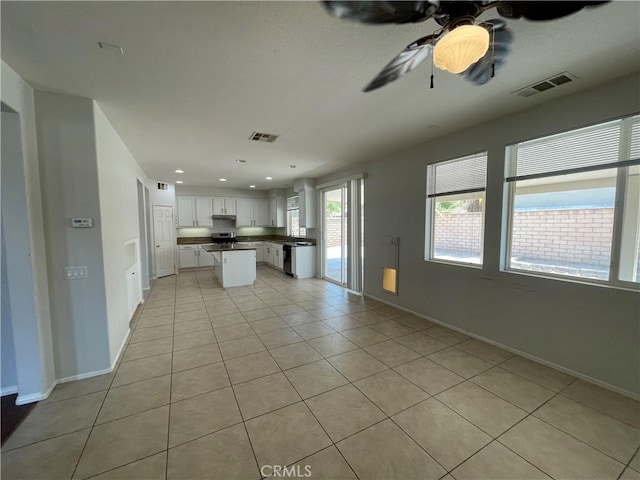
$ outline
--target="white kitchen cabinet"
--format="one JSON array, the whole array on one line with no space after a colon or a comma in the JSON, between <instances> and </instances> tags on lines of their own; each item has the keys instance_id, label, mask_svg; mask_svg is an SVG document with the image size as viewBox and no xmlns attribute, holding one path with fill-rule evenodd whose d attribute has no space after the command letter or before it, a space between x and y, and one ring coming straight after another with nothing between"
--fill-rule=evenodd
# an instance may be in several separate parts
<instances>
[{"instance_id":1,"label":"white kitchen cabinet","mask_svg":"<svg viewBox=\"0 0 640 480\"><path fill-rule=\"evenodd\" d=\"M267 201L264 199L238 198L236 201L236 227L268 226L268 217L267 213L268 209Z\"/></svg>"},{"instance_id":2,"label":"white kitchen cabinet","mask_svg":"<svg viewBox=\"0 0 640 480\"><path fill-rule=\"evenodd\" d=\"M195 200L193 196L176 196L177 208L177 221L178 227L195 227Z\"/></svg>"},{"instance_id":3,"label":"white kitchen cabinet","mask_svg":"<svg viewBox=\"0 0 640 480\"><path fill-rule=\"evenodd\" d=\"M316 227L315 221L316 195L316 190L306 189L298 191L299 201L299 227L314 228Z\"/></svg>"},{"instance_id":4,"label":"white kitchen cabinet","mask_svg":"<svg viewBox=\"0 0 640 480\"><path fill-rule=\"evenodd\" d=\"M203 250L201 245L180 245L178 247L180 264L180 268L187 268L206 267L213 266L213 259L210 253Z\"/></svg>"},{"instance_id":5,"label":"white kitchen cabinet","mask_svg":"<svg viewBox=\"0 0 640 480\"><path fill-rule=\"evenodd\" d=\"M285 217L286 199L283 197L272 197L269 201L269 211L268 226L275 227L285 227Z\"/></svg>"},{"instance_id":6,"label":"white kitchen cabinet","mask_svg":"<svg viewBox=\"0 0 640 480\"><path fill-rule=\"evenodd\" d=\"M213 207L213 215L237 215L236 204L236 198L231 198L215 197L212 199Z\"/></svg>"},{"instance_id":7,"label":"white kitchen cabinet","mask_svg":"<svg viewBox=\"0 0 640 480\"><path fill-rule=\"evenodd\" d=\"M204 250L199 246L197 253L198 267L209 267L213 266L213 259L212 255Z\"/></svg>"},{"instance_id":8,"label":"white kitchen cabinet","mask_svg":"<svg viewBox=\"0 0 640 480\"><path fill-rule=\"evenodd\" d=\"M258 263L262 263L265 261L264 256L264 247L262 242L257 242L259 243L255 243L256 253L256 262Z\"/></svg>"},{"instance_id":9,"label":"white kitchen cabinet","mask_svg":"<svg viewBox=\"0 0 640 480\"><path fill-rule=\"evenodd\" d=\"M292 272L295 278L299 278L300 279L314 277L316 274L316 246L297 246L292 248Z\"/></svg>"},{"instance_id":10,"label":"white kitchen cabinet","mask_svg":"<svg viewBox=\"0 0 640 480\"><path fill-rule=\"evenodd\" d=\"M246 285L252 285L256 279L256 268L255 251L251 250L233 250L229 251L213 252L214 261L214 274L224 288L227 288Z\"/></svg>"},{"instance_id":11,"label":"white kitchen cabinet","mask_svg":"<svg viewBox=\"0 0 640 480\"><path fill-rule=\"evenodd\" d=\"M178 246L179 254L180 268L193 268L198 266L197 248L200 246L194 245L190 245L188 246Z\"/></svg>"},{"instance_id":12,"label":"white kitchen cabinet","mask_svg":"<svg viewBox=\"0 0 640 480\"><path fill-rule=\"evenodd\" d=\"M264 256L264 247L263 242L238 242L238 245L246 246L250 247L255 248L256 254L256 263L262 263L265 261Z\"/></svg>"},{"instance_id":13,"label":"white kitchen cabinet","mask_svg":"<svg viewBox=\"0 0 640 480\"><path fill-rule=\"evenodd\" d=\"M283 269L283 260L284 254L282 245L277 246L279 247L274 248L275 258L273 264L275 267L281 270Z\"/></svg>"},{"instance_id":14,"label":"white kitchen cabinet","mask_svg":"<svg viewBox=\"0 0 640 480\"><path fill-rule=\"evenodd\" d=\"M269 265L282 270L283 268L284 253L283 252L283 246L284 245L270 242L265 242L264 247L264 261Z\"/></svg>"},{"instance_id":15,"label":"white kitchen cabinet","mask_svg":"<svg viewBox=\"0 0 640 480\"><path fill-rule=\"evenodd\" d=\"M273 243L265 243L264 246L264 262L268 264L269 265L273 265L274 253Z\"/></svg>"},{"instance_id":16,"label":"white kitchen cabinet","mask_svg":"<svg viewBox=\"0 0 640 480\"><path fill-rule=\"evenodd\" d=\"M210 197L195 197L195 215L196 227L213 227L212 212L212 202Z\"/></svg>"},{"instance_id":17,"label":"white kitchen cabinet","mask_svg":"<svg viewBox=\"0 0 640 480\"><path fill-rule=\"evenodd\" d=\"M213 227L212 212L212 201L211 197L190 196L177 196L176 199L178 213L177 218L178 227Z\"/></svg>"}]
</instances>

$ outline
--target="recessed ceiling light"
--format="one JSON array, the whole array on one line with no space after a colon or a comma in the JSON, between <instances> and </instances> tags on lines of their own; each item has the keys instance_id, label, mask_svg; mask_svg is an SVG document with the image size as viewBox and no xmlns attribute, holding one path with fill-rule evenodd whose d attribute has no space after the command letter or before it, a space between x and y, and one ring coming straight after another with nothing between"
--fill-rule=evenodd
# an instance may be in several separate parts
<instances>
[{"instance_id":1,"label":"recessed ceiling light","mask_svg":"<svg viewBox=\"0 0 640 480\"><path fill-rule=\"evenodd\" d=\"M183 184L183 181L177 180L179 181L176 181L177 184Z\"/></svg>"},{"instance_id":2,"label":"recessed ceiling light","mask_svg":"<svg viewBox=\"0 0 640 480\"><path fill-rule=\"evenodd\" d=\"M272 177L268 176L264 178L267 180L272 180Z\"/></svg>"},{"instance_id":3,"label":"recessed ceiling light","mask_svg":"<svg viewBox=\"0 0 640 480\"><path fill-rule=\"evenodd\" d=\"M180 169L178 169L174 171L176 172L174 173L183 174L184 172L184 171Z\"/></svg>"},{"instance_id":4,"label":"recessed ceiling light","mask_svg":"<svg viewBox=\"0 0 640 480\"><path fill-rule=\"evenodd\" d=\"M236 163L246 163L246 160L242 159L236 159L236 161L235 159Z\"/></svg>"},{"instance_id":5,"label":"recessed ceiling light","mask_svg":"<svg viewBox=\"0 0 640 480\"><path fill-rule=\"evenodd\" d=\"M250 185L249 188L256 188L256 186L254 185Z\"/></svg>"},{"instance_id":6,"label":"recessed ceiling light","mask_svg":"<svg viewBox=\"0 0 640 480\"><path fill-rule=\"evenodd\" d=\"M228 180L225 178L220 178L219 181L221 182L225 182Z\"/></svg>"},{"instance_id":7,"label":"recessed ceiling light","mask_svg":"<svg viewBox=\"0 0 640 480\"><path fill-rule=\"evenodd\" d=\"M288 165L288 168L292 169L297 167L295 166L297 165L293 165L292 164Z\"/></svg>"}]
</instances>

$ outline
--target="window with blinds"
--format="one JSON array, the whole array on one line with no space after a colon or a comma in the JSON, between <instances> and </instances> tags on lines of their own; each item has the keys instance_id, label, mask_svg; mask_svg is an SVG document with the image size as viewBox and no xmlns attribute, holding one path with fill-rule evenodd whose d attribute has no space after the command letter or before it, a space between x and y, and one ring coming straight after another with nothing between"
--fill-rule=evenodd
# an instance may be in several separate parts
<instances>
[{"instance_id":1,"label":"window with blinds","mask_svg":"<svg viewBox=\"0 0 640 480\"><path fill-rule=\"evenodd\" d=\"M486 182L487 156L486 151L430 165L427 169L427 231L426 259L470 265L482 265L484 219L484 206Z\"/></svg>"},{"instance_id":2,"label":"window with blinds","mask_svg":"<svg viewBox=\"0 0 640 480\"><path fill-rule=\"evenodd\" d=\"M640 166L640 115L621 119L508 146L505 177L509 190L509 226L506 264L507 269L611 283L637 283L640 279Z\"/></svg>"}]
</instances>

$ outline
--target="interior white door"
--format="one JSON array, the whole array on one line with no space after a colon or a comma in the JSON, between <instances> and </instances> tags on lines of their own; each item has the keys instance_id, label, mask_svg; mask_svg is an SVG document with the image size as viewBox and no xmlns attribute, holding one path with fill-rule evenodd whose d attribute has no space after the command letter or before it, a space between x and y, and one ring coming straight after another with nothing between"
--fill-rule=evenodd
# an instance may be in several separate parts
<instances>
[{"instance_id":1,"label":"interior white door","mask_svg":"<svg viewBox=\"0 0 640 480\"><path fill-rule=\"evenodd\" d=\"M175 273L174 258L173 237L172 233L173 229L173 208L170 206L154 205L153 209L154 213L154 232L156 259L156 277L159 278L165 276L171 275Z\"/></svg>"}]
</instances>

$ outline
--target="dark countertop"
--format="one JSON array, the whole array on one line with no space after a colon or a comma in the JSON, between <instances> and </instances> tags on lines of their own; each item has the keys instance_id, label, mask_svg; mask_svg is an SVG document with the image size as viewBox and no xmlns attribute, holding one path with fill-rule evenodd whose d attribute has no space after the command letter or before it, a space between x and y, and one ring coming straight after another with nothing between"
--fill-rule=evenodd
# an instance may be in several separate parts
<instances>
[{"instance_id":1,"label":"dark countertop","mask_svg":"<svg viewBox=\"0 0 640 480\"><path fill-rule=\"evenodd\" d=\"M284 244L293 243L289 237L286 237L273 235L271 236L257 236L253 237L249 236L240 236L236 237L237 242L268 242ZM188 245L211 244L212 242L211 236L204 237L181 237L177 238L177 245ZM315 239L307 239L301 238L296 242L310 242L315 246Z\"/></svg>"},{"instance_id":2,"label":"dark countertop","mask_svg":"<svg viewBox=\"0 0 640 480\"><path fill-rule=\"evenodd\" d=\"M224 246L216 245L203 245L203 249L209 253L214 252L226 252L231 251L252 250L256 250L256 248L247 246L239 245Z\"/></svg>"}]
</instances>

